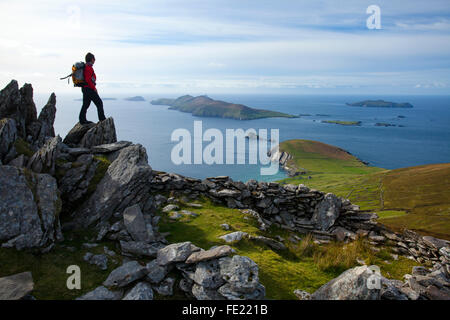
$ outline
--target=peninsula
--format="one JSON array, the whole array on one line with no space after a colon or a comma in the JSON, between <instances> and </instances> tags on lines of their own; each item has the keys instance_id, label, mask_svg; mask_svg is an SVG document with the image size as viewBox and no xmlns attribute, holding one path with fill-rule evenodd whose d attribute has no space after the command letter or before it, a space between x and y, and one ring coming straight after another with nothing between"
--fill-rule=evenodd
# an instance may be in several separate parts
<instances>
[{"instance_id":1,"label":"peninsula","mask_svg":"<svg viewBox=\"0 0 450 320\"><path fill-rule=\"evenodd\" d=\"M150 101L152 105L166 105L171 107L169 109L190 113L195 116L204 117L212 117L227 118L241 120L249 120L274 117L297 118L298 116L283 113L274 111L260 109L256 109L240 104L236 104L212 99L205 95L194 97L189 95L185 95L175 99L159 99Z\"/></svg>"},{"instance_id":2,"label":"peninsula","mask_svg":"<svg viewBox=\"0 0 450 320\"><path fill-rule=\"evenodd\" d=\"M346 103L347 106L366 107L373 107L392 108L414 108L412 107L414 106L409 103L405 102L406 103L400 103L390 102L382 100L366 100L364 101L352 103Z\"/></svg>"}]
</instances>

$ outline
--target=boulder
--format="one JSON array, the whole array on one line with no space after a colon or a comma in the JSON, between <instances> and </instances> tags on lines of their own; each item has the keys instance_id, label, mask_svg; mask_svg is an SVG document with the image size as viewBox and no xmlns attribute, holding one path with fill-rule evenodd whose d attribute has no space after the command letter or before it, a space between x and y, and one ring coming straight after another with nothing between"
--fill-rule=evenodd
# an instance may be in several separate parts
<instances>
[{"instance_id":1,"label":"boulder","mask_svg":"<svg viewBox=\"0 0 450 320\"><path fill-rule=\"evenodd\" d=\"M212 260L208 261L199 262L197 265L194 276L194 282L199 285L205 288L211 289L215 289L219 287L225 283L220 272L220 266L218 260Z\"/></svg>"},{"instance_id":2,"label":"boulder","mask_svg":"<svg viewBox=\"0 0 450 320\"><path fill-rule=\"evenodd\" d=\"M362 266L349 269L336 278L325 284L312 294L312 299L315 300L380 300L380 289L369 289L367 284L370 276L373 276L373 271L367 266Z\"/></svg>"},{"instance_id":3,"label":"boulder","mask_svg":"<svg viewBox=\"0 0 450 320\"><path fill-rule=\"evenodd\" d=\"M145 242L125 241L120 241L121 250L123 255L127 256L136 257L150 257L155 258L157 255L159 250L165 246L159 243L152 243L150 244Z\"/></svg>"},{"instance_id":4,"label":"boulder","mask_svg":"<svg viewBox=\"0 0 450 320\"><path fill-rule=\"evenodd\" d=\"M108 259L106 255L102 254L94 255L93 254L88 252L88 254L87 252L83 258L84 260L85 261L100 268L102 270L107 270L108 267L107 266Z\"/></svg>"},{"instance_id":5,"label":"boulder","mask_svg":"<svg viewBox=\"0 0 450 320\"><path fill-rule=\"evenodd\" d=\"M209 250L205 251L198 251L193 253L187 258L186 263L197 263L203 261L215 259L230 255L234 251L231 247L227 245L222 245L224 246L218 246Z\"/></svg>"},{"instance_id":6,"label":"boulder","mask_svg":"<svg viewBox=\"0 0 450 320\"><path fill-rule=\"evenodd\" d=\"M442 239L438 239L431 236L425 236L421 238L425 244L437 250L441 249L443 247L449 246L450 244L450 242Z\"/></svg>"},{"instance_id":7,"label":"boulder","mask_svg":"<svg viewBox=\"0 0 450 320\"><path fill-rule=\"evenodd\" d=\"M285 250L287 249L285 245L282 243L273 239L267 237L261 236L249 236L249 238L250 240L260 242L265 244L274 250Z\"/></svg>"},{"instance_id":8,"label":"boulder","mask_svg":"<svg viewBox=\"0 0 450 320\"><path fill-rule=\"evenodd\" d=\"M123 214L124 224L128 232L135 241L142 242L149 242L153 239L151 239L146 227L146 223L140 207L137 203L136 205L126 208Z\"/></svg>"},{"instance_id":9,"label":"boulder","mask_svg":"<svg viewBox=\"0 0 450 320\"><path fill-rule=\"evenodd\" d=\"M255 289L251 292L242 292L236 291L232 285L228 283L222 286L217 290L221 295L229 300L260 300L265 298L265 288L262 284L258 284Z\"/></svg>"},{"instance_id":10,"label":"boulder","mask_svg":"<svg viewBox=\"0 0 450 320\"><path fill-rule=\"evenodd\" d=\"M80 145L81 141L86 133L91 129L97 125L94 123L85 124L83 125L79 123L77 123L69 132L64 139L63 142L65 144L72 147L77 147ZM82 148L85 149L90 149L88 148Z\"/></svg>"},{"instance_id":11,"label":"boulder","mask_svg":"<svg viewBox=\"0 0 450 320\"><path fill-rule=\"evenodd\" d=\"M122 212L129 207L138 204L144 207L150 197L151 179L152 171L151 167L147 164L148 159L145 149L140 145L132 145L119 151L118 155L108 168L104 177L97 186L95 191L87 201L78 209L73 214L75 224L79 228L87 227L95 223L106 221L116 212Z\"/></svg>"},{"instance_id":12,"label":"boulder","mask_svg":"<svg viewBox=\"0 0 450 320\"><path fill-rule=\"evenodd\" d=\"M100 286L95 289L76 299L77 300L119 300L122 298L123 292L119 290L120 291L112 291L103 286Z\"/></svg>"},{"instance_id":13,"label":"boulder","mask_svg":"<svg viewBox=\"0 0 450 320\"><path fill-rule=\"evenodd\" d=\"M298 289L294 290L294 293L299 300L311 300L311 294L306 291Z\"/></svg>"},{"instance_id":14,"label":"boulder","mask_svg":"<svg viewBox=\"0 0 450 320\"><path fill-rule=\"evenodd\" d=\"M148 263L146 267L147 267L147 269L148 273L145 279L151 283L156 284L162 281L167 275L170 269L166 266L161 266L158 264L156 259Z\"/></svg>"},{"instance_id":15,"label":"boulder","mask_svg":"<svg viewBox=\"0 0 450 320\"><path fill-rule=\"evenodd\" d=\"M86 132L80 142L80 146L85 148L89 148L100 145L109 144L117 142L116 132L113 118L112 117L100 122Z\"/></svg>"},{"instance_id":16,"label":"boulder","mask_svg":"<svg viewBox=\"0 0 450 320\"><path fill-rule=\"evenodd\" d=\"M5 164L6 164L12 160L16 157L17 153L15 146L15 141L17 140L18 136L15 120L6 118L0 120L0 161Z\"/></svg>"},{"instance_id":17,"label":"boulder","mask_svg":"<svg viewBox=\"0 0 450 320\"><path fill-rule=\"evenodd\" d=\"M0 278L0 300L18 300L26 298L34 289L34 284L31 272L25 272L13 275L5 277Z\"/></svg>"},{"instance_id":18,"label":"boulder","mask_svg":"<svg viewBox=\"0 0 450 320\"><path fill-rule=\"evenodd\" d=\"M218 237L228 243L239 241L243 238L248 236L248 233L246 233L241 231L237 231Z\"/></svg>"},{"instance_id":19,"label":"boulder","mask_svg":"<svg viewBox=\"0 0 450 320\"><path fill-rule=\"evenodd\" d=\"M332 193L327 193L322 200L316 207L313 215L312 220L320 230L326 231L332 226L333 226L336 220L340 214L341 204L341 200Z\"/></svg>"},{"instance_id":20,"label":"boulder","mask_svg":"<svg viewBox=\"0 0 450 320\"><path fill-rule=\"evenodd\" d=\"M173 295L173 291L175 282L175 278L169 277L168 277L157 285L158 286L153 286L154 290L159 294L165 296L169 296Z\"/></svg>"},{"instance_id":21,"label":"boulder","mask_svg":"<svg viewBox=\"0 0 450 320\"><path fill-rule=\"evenodd\" d=\"M189 241L186 242L171 244L159 250L157 256L157 260L158 264L164 266L176 262L184 262L192 253L201 250Z\"/></svg>"},{"instance_id":22,"label":"boulder","mask_svg":"<svg viewBox=\"0 0 450 320\"><path fill-rule=\"evenodd\" d=\"M61 193L61 197L64 202L64 211L68 211L80 205L80 201L88 194L88 188L95 175L99 163L92 154L83 154L78 157L75 162L73 162L70 169L66 171L64 175L58 182Z\"/></svg>"},{"instance_id":23,"label":"boulder","mask_svg":"<svg viewBox=\"0 0 450 320\"><path fill-rule=\"evenodd\" d=\"M141 265L136 261L130 261L112 271L108 277L102 284L106 287L124 287L131 283L144 277L147 273L147 268Z\"/></svg>"},{"instance_id":24,"label":"boulder","mask_svg":"<svg viewBox=\"0 0 450 320\"><path fill-rule=\"evenodd\" d=\"M125 296L122 300L153 300L153 291L151 285L145 282L140 282L134 286Z\"/></svg>"},{"instance_id":25,"label":"boulder","mask_svg":"<svg viewBox=\"0 0 450 320\"><path fill-rule=\"evenodd\" d=\"M220 258L219 261L220 269L220 273L223 278L229 285L231 290L238 293L252 293L257 289L259 285L259 281L258 268L257 264L249 258L242 256L236 255L231 258L229 257ZM219 291L222 295L225 293Z\"/></svg>"},{"instance_id":26,"label":"boulder","mask_svg":"<svg viewBox=\"0 0 450 320\"><path fill-rule=\"evenodd\" d=\"M0 166L0 197L2 200L0 203L0 241L7 241L2 247L14 247L20 249L35 247L42 247L59 240L62 240L62 237L59 220L59 213L61 209L61 202L59 198L56 180L48 174L36 174L23 169L10 166Z\"/></svg>"},{"instance_id":27,"label":"boulder","mask_svg":"<svg viewBox=\"0 0 450 320\"><path fill-rule=\"evenodd\" d=\"M33 171L37 173L48 173L54 176L56 165L56 160L59 154L61 147L61 138L58 136L47 141L31 158L28 163L27 167Z\"/></svg>"}]
</instances>

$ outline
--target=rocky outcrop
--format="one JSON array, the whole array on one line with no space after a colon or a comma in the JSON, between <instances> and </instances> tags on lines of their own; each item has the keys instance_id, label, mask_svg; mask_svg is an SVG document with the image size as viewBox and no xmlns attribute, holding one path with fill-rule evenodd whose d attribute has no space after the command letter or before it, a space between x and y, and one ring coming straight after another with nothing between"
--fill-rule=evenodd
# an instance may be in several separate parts
<instances>
[{"instance_id":1,"label":"rocky outcrop","mask_svg":"<svg viewBox=\"0 0 450 320\"><path fill-rule=\"evenodd\" d=\"M95 146L113 143L117 142L116 132L113 118L109 118L105 120L100 122L95 126L88 130L84 135L80 142L81 147L89 148Z\"/></svg>"},{"instance_id":2,"label":"rocky outcrop","mask_svg":"<svg viewBox=\"0 0 450 320\"><path fill-rule=\"evenodd\" d=\"M321 201L316 207L313 215L311 221L315 223L319 230L326 231L330 229L334 224L338 217L339 217L342 204L341 200L332 193L327 193Z\"/></svg>"},{"instance_id":3,"label":"rocky outcrop","mask_svg":"<svg viewBox=\"0 0 450 320\"><path fill-rule=\"evenodd\" d=\"M77 210L72 214L75 224L79 227L84 227L92 225L94 223L107 221L116 212L122 212L127 208L138 203L143 209L150 197L150 185L152 170L148 163L146 151L141 145L133 145L117 151L117 157L108 168L104 177L97 186L95 191L89 199Z\"/></svg>"},{"instance_id":4,"label":"rocky outcrop","mask_svg":"<svg viewBox=\"0 0 450 320\"><path fill-rule=\"evenodd\" d=\"M37 173L48 173L52 175L55 175L56 161L58 156L61 148L61 138L58 136L48 140L31 158L28 163L27 168Z\"/></svg>"},{"instance_id":5,"label":"rocky outcrop","mask_svg":"<svg viewBox=\"0 0 450 320\"><path fill-rule=\"evenodd\" d=\"M31 140L34 146L38 148L42 147L49 138L55 137L54 124L55 119L56 115L56 97L54 93L52 93L47 103L43 108L40 113L38 119L30 124L27 129L28 136L31 136Z\"/></svg>"},{"instance_id":6,"label":"rocky outcrop","mask_svg":"<svg viewBox=\"0 0 450 320\"><path fill-rule=\"evenodd\" d=\"M61 209L61 202L59 198L56 180L48 174L35 174L26 170L10 166L0 166L0 197L2 200L0 203L0 242L4 242L2 247L13 247L20 249L35 247L42 247L48 244L62 239L59 220L59 213Z\"/></svg>"},{"instance_id":7,"label":"rocky outcrop","mask_svg":"<svg viewBox=\"0 0 450 320\"><path fill-rule=\"evenodd\" d=\"M79 146L81 141L86 133L91 129L97 125L94 123L85 124L83 125L79 123L77 123L69 132L64 139L63 142L67 145L71 147L75 147Z\"/></svg>"},{"instance_id":8,"label":"rocky outcrop","mask_svg":"<svg viewBox=\"0 0 450 320\"><path fill-rule=\"evenodd\" d=\"M372 288L368 286L369 278L373 276L373 272L368 266L360 266L347 270L338 277L325 284L312 294L311 298L314 300L379 300L381 296L381 292L380 288Z\"/></svg>"},{"instance_id":9,"label":"rocky outcrop","mask_svg":"<svg viewBox=\"0 0 450 320\"><path fill-rule=\"evenodd\" d=\"M7 164L15 158L17 154L15 146L15 142L18 137L16 125L15 120L6 118L0 120L0 163Z\"/></svg>"},{"instance_id":10,"label":"rocky outcrop","mask_svg":"<svg viewBox=\"0 0 450 320\"><path fill-rule=\"evenodd\" d=\"M16 274L11 276L5 277L0 278L0 300L16 300L27 299L34 288L34 284L31 272L22 272L24 273Z\"/></svg>"}]
</instances>

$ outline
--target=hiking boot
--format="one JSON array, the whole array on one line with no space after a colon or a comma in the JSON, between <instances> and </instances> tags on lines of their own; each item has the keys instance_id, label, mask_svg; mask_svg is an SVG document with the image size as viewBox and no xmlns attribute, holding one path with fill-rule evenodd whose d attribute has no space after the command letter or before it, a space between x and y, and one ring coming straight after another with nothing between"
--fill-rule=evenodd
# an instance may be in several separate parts
<instances>
[{"instance_id":1,"label":"hiking boot","mask_svg":"<svg viewBox=\"0 0 450 320\"><path fill-rule=\"evenodd\" d=\"M91 124L94 122L90 121L80 121L80 124L83 125Z\"/></svg>"}]
</instances>

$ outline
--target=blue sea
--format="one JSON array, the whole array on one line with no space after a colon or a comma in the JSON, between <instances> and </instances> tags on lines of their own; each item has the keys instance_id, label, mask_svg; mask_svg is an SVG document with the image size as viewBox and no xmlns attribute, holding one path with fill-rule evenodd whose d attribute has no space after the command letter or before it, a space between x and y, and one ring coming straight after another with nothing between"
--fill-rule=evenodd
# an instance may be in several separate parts
<instances>
[{"instance_id":1,"label":"blue sea","mask_svg":"<svg viewBox=\"0 0 450 320\"><path fill-rule=\"evenodd\" d=\"M176 165L171 160L171 150L178 142L171 142L171 134L176 129L183 128L189 130L193 136L194 121L202 120L203 132L210 128L218 129L225 135L225 129L269 129L279 129L279 140L302 139L316 140L343 148L370 165L390 169L436 163L450 163L450 96L428 96L312 95L271 95L263 94L209 95L214 99L243 104L256 108L266 109L298 115L309 114L295 119L273 118L244 121L228 119L195 117L188 113L171 110L166 106L154 106L149 103L153 98L174 97L166 94L140 94L148 101L142 102L125 101L124 98L137 95L106 95L102 97L113 97L118 100L104 100L106 117L113 116L119 140L127 140L142 144L147 150L150 165L156 170L174 172L184 175L199 178L221 175L231 176L235 180L245 181L252 179L267 181L274 181L286 177L285 173L281 171L274 175L264 177L260 173L261 165L202 164ZM82 96L78 95L57 95L57 115L55 123L56 133L64 137L77 121L81 102L73 100ZM369 99L382 99L388 101L411 103L414 107L410 109L390 108L367 108L346 106L345 102L354 102ZM361 126L346 126L322 123L321 120L338 120L361 121ZM38 110L44 106L48 97L37 95L35 100ZM92 104L88 112L88 120L97 121L96 107ZM403 127L375 127L376 122L391 123ZM203 148L210 143L203 141ZM202 143L198 139L194 143ZM241 154L236 157L246 157Z\"/></svg>"}]
</instances>

